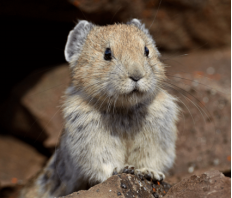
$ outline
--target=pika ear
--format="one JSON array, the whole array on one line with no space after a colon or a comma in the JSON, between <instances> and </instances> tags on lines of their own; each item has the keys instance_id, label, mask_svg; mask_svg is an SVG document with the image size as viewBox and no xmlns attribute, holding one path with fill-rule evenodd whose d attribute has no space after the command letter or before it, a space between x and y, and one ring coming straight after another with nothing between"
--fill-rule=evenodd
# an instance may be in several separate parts
<instances>
[{"instance_id":1,"label":"pika ear","mask_svg":"<svg viewBox=\"0 0 232 198\"><path fill-rule=\"evenodd\" d=\"M142 27L141 21L135 18L133 19L132 20L127 22L128 25L131 25L132 24L139 28L140 28L141 25Z\"/></svg>"},{"instance_id":2,"label":"pika ear","mask_svg":"<svg viewBox=\"0 0 232 198\"><path fill-rule=\"evenodd\" d=\"M126 23L129 25L133 25L135 26L145 33L147 36L152 42L157 52L158 56L161 56L160 53L156 47L155 42L152 37L151 34L150 34L148 29L146 29L145 24L141 23L141 21L135 18L130 21Z\"/></svg>"},{"instance_id":3,"label":"pika ear","mask_svg":"<svg viewBox=\"0 0 232 198\"><path fill-rule=\"evenodd\" d=\"M91 29L95 26L91 23L85 20L80 20L73 30L69 33L67 41L65 48L65 57L67 62L71 62L73 55L77 55L77 59L81 51L83 46L86 38Z\"/></svg>"},{"instance_id":4,"label":"pika ear","mask_svg":"<svg viewBox=\"0 0 232 198\"><path fill-rule=\"evenodd\" d=\"M148 29L145 28L145 24L141 23L141 21L135 18L130 21L126 23L129 25L133 25L140 29L141 30L145 33L150 37L151 37L150 33L149 33Z\"/></svg>"}]
</instances>

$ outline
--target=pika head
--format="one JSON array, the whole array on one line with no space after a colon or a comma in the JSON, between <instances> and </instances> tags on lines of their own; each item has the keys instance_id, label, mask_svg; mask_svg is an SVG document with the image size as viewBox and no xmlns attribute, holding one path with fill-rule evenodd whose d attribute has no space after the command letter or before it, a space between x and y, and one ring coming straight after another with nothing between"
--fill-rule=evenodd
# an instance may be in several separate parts
<instances>
[{"instance_id":1,"label":"pika head","mask_svg":"<svg viewBox=\"0 0 232 198\"><path fill-rule=\"evenodd\" d=\"M68 39L65 49L65 56L70 65L72 72L72 83L76 90L80 92L83 97L89 101L93 101L97 104L109 104L109 100L113 102L114 107L126 108L149 100L153 100L160 88L162 81L165 77L163 64L159 60L160 55L149 32L139 20L134 19L126 24L117 24L105 26L98 26L86 21L80 21L70 33Z\"/></svg>"}]
</instances>

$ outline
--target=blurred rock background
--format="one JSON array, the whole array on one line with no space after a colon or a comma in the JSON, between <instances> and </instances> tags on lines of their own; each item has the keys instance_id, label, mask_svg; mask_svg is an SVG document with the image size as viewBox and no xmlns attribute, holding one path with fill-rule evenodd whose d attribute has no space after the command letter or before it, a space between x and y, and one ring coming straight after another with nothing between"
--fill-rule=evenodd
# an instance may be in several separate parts
<instances>
[{"instance_id":1,"label":"blurred rock background","mask_svg":"<svg viewBox=\"0 0 232 198\"><path fill-rule=\"evenodd\" d=\"M230 48L231 40L231 16L230 12L231 0L195 0L191 1L185 0L119 0L24 0L20 1L12 0L1 0L0 6L1 38L1 70L0 87L1 91L0 106L1 113L0 118L0 197L16 197L17 189L27 181L30 177L38 172L55 150L63 124L62 116L60 111L61 97L70 80L68 66L65 61L63 53L67 35L79 19L84 19L100 25L126 22L133 18L139 18L146 24L154 38L158 48L163 55L162 60L167 66L167 74L169 78L167 89L178 97L182 111L180 121L178 125L179 131L179 138L177 142L177 158L174 166L167 176L167 182L174 183L191 174L198 173L212 169L216 169L223 172L226 176L230 176L231 158L231 98L230 94L231 84L231 52Z\"/></svg>"}]
</instances>

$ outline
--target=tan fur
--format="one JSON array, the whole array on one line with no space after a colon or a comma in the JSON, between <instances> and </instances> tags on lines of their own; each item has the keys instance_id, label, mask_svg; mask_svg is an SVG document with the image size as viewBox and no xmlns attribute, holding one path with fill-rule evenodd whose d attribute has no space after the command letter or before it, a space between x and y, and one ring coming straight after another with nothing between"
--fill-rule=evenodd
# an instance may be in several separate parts
<instances>
[{"instance_id":1,"label":"tan fur","mask_svg":"<svg viewBox=\"0 0 232 198\"><path fill-rule=\"evenodd\" d=\"M28 189L24 190L21 197L46 197L62 196L81 189L85 189L97 183L104 181L112 175L114 171L120 172L128 164L135 167L135 175L149 175L154 179L163 179L165 171L172 166L175 156L176 124L178 113L178 109L175 103L176 99L167 93L162 87L162 82L166 78L163 64L159 60L159 54L152 39L144 29L137 27L138 19L135 24L117 24L103 27L95 26L91 27L86 37L83 37L84 44L79 53L72 53L68 45L66 49L66 55L70 61L72 80L72 85L67 89L63 109L65 121L65 127L58 149L42 172ZM106 48L110 48L112 53L112 60L105 60L104 55ZM149 56L145 57L144 50L145 45L149 50ZM142 78L136 82L130 78L138 75ZM83 21L81 25L85 28L90 23ZM70 40L75 32L70 35L68 44L72 44Z\"/></svg>"}]
</instances>

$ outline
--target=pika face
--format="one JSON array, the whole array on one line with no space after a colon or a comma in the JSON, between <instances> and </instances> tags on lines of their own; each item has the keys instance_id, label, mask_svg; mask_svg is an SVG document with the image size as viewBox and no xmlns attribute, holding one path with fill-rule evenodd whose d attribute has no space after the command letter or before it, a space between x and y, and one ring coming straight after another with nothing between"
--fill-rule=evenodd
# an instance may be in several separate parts
<instances>
[{"instance_id":1,"label":"pika face","mask_svg":"<svg viewBox=\"0 0 232 198\"><path fill-rule=\"evenodd\" d=\"M69 57L67 53L68 59L72 66L73 83L77 90L81 91L84 97L88 97L92 101L103 103L109 103L109 99L113 101L115 107L129 107L147 100L154 98L159 90L160 82L165 78L164 71L164 67L159 60L159 53L152 38L146 29L142 26L138 20L135 19L127 24L111 25L102 27L93 25L87 22L80 24L79 30L88 28L88 32L81 33L86 35L83 44L79 50L74 53ZM80 42L80 38L77 38L76 42ZM79 33L75 32L76 35L82 35Z\"/></svg>"}]
</instances>

